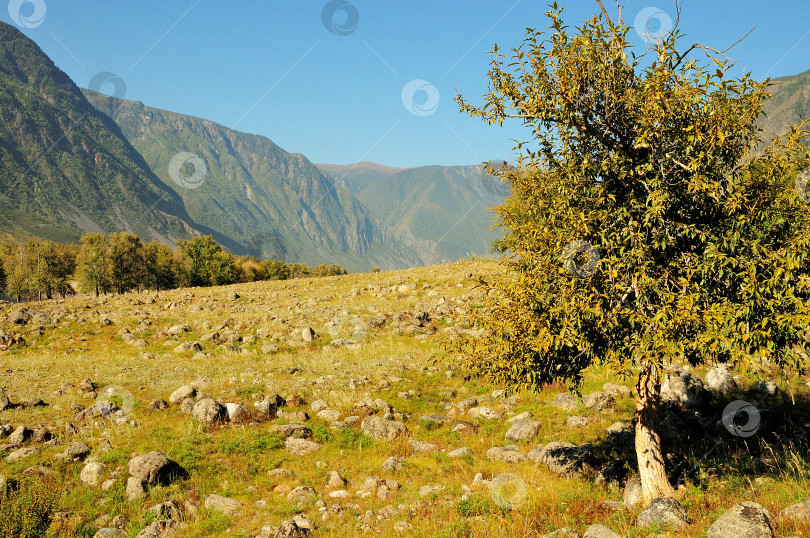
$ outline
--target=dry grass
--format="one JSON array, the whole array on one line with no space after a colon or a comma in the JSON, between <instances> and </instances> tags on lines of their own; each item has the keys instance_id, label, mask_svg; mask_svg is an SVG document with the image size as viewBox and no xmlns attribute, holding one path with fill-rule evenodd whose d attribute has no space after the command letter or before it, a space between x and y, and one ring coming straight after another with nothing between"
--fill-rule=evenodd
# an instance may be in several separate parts
<instances>
[{"instance_id":1,"label":"dry grass","mask_svg":"<svg viewBox=\"0 0 810 538\"><path fill-rule=\"evenodd\" d=\"M479 420L480 430L468 436L452 432L448 426L427 426L418 417L431 413L448 413L444 406L472 396L510 416L528 410L543 424L538 438L520 445L523 452L551 441L603 443L607 426L633 417L632 399L620 399L612 412L596 413L580 408L571 414L548 405L564 387L550 386L537 395L520 394L510 401L488 397L495 387L463 380L446 359L440 339L463 327L466 312L480 302L474 276L497 269L491 262L474 261L403 271L174 291L157 294L73 298L29 305L33 312L48 312L48 316L8 330L24 331L29 344L0 354L0 380L14 403L41 397L49 406L1 412L0 423L46 425L59 437L59 446L39 445L40 454L20 462L0 462L0 473L14 477L33 464L52 466L61 482L60 508L79 515L73 523L73 534L90 536L112 516L125 516L131 537L150 520L145 508L171 498L198 505L197 515L187 510L183 536L255 536L264 524L274 525L302 511L318 524L317 536L348 536L362 533L362 516L373 510L370 534L395 537L394 523L408 521L408 536L539 536L566 525L581 533L592 523L602 523L624 536L647 536L651 532L633 527L639 509L612 511L599 504L604 500L621 500L621 492L576 479L561 479L531 461L512 465L485 459L487 449L505 444L506 422ZM301 395L307 404L321 398L345 417L364 397L381 398L409 417L410 438L438 444L440 452L414 455L407 439L371 442L356 427L336 432L304 405L311 417L310 425L323 448L308 457L292 456L269 432L270 423L202 428L175 406L159 412L144 409L152 399L167 398L175 388L199 380L206 394L252 407L253 394ZM702 463L681 497L694 522L678 536L701 536L722 511L741 500L756 500L777 515L782 508L810 497L807 456L783 444L772 445L771 466L757 471L769 481L734 475L730 455ZM191 473L189 479L151 490L146 501L124 501L127 462L133 454L162 449ZM131 394L135 405L125 422L75 423L70 406L92 404L71 387L54 394L65 383L75 384L89 376L102 390L112 385ZM86 441L93 449L92 457L106 464L116 482L108 491L79 484L80 465L53 460L72 440ZM503 510L485 487L473 486L473 477L479 472L490 478L509 471L526 483L526 496L517 510ZM204 355L173 352L176 342L194 341L224 325L256 340L228 346L203 341ZM273 489L280 485L311 485L322 495L331 514L323 521L316 506L295 507ZM387 500L355 497L367 476L394 477L404 486ZM201 499L211 493L230 496L245 503L238 516L229 517L203 509ZM433 315L430 326L416 330L395 322L399 313L433 309L444 297L446 313ZM349 482L350 499L336 501L325 496L324 481L328 470L338 470ZM605 382L633 383L619 379L605 368L595 367L586 377L583 395L600 389ZM778 536L810 534L810 525L781 524ZM381 469L382 462L391 456L407 457L402 469L392 474ZM149 342L146 348L134 347L118 335L123 327ZM566 418L572 414L590 416L593 420L581 430L566 427ZM187 323L192 330L174 338L160 334L176 323ZM420 486L441 484L446 488L430 499L419 498ZM280 466L296 472L295 480L272 478L267 472ZM306 345L298 335L303 327L312 326L320 336ZM387 506L404 506L395 516L378 521L377 512ZM464 445L471 449L468 456L451 460L445 453ZM380 328L369 327L370 317L384 314L389 321ZM335 338L357 341L355 348L329 346ZM807 402L807 386L793 382L794 393ZM280 352L264 354L260 348L270 342L280 346ZM740 467L750 467L750 455L740 454ZM401 395L413 388L420 392L413 398ZM141 331L135 330L144 319L152 322ZM68 422L79 428L74 434L65 430ZM227 297L235 290L242 296L234 301ZM341 514L331 513L332 505L341 505ZM17 307L5 304L2 315ZM461 486L473 487L466 497Z\"/></svg>"}]
</instances>

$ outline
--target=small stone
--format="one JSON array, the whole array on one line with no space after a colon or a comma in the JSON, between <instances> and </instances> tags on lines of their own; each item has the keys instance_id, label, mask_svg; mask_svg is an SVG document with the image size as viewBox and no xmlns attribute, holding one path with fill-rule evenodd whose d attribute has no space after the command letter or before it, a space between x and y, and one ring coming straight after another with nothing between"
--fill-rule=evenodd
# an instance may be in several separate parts
<instances>
[{"instance_id":1,"label":"small stone","mask_svg":"<svg viewBox=\"0 0 810 538\"><path fill-rule=\"evenodd\" d=\"M79 461L83 460L90 454L91 450L87 444L83 442L73 442L65 449L64 454L65 458L71 460L75 461Z\"/></svg>"},{"instance_id":2,"label":"small stone","mask_svg":"<svg viewBox=\"0 0 810 538\"><path fill-rule=\"evenodd\" d=\"M175 405L180 403L184 400L188 398L195 398L197 391L193 386L189 385L185 385L175 390L169 397L169 403Z\"/></svg>"},{"instance_id":3,"label":"small stone","mask_svg":"<svg viewBox=\"0 0 810 538\"><path fill-rule=\"evenodd\" d=\"M568 411L573 411L577 406L574 396L569 393L560 393L553 399L552 405L560 409Z\"/></svg>"},{"instance_id":4,"label":"small stone","mask_svg":"<svg viewBox=\"0 0 810 538\"><path fill-rule=\"evenodd\" d=\"M737 388L737 384L729 370L726 366L722 365L710 368L712 369L706 374L706 385L717 393L725 395Z\"/></svg>"},{"instance_id":5,"label":"small stone","mask_svg":"<svg viewBox=\"0 0 810 538\"><path fill-rule=\"evenodd\" d=\"M125 492L125 496L128 501L132 501L137 500L142 498L146 496L146 491L145 486L143 482L137 478L132 476L127 479Z\"/></svg>"},{"instance_id":6,"label":"small stone","mask_svg":"<svg viewBox=\"0 0 810 538\"><path fill-rule=\"evenodd\" d=\"M205 497L204 505L207 510L215 510L230 516L236 515L243 505L243 503L237 500L214 494L210 494Z\"/></svg>"},{"instance_id":7,"label":"small stone","mask_svg":"<svg viewBox=\"0 0 810 538\"><path fill-rule=\"evenodd\" d=\"M623 495L624 506L631 507L639 505L643 502L643 494L641 481L639 477L636 476L628 480L626 484Z\"/></svg>"},{"instance_id":8,"label":"small stone","mask_svg":"<svg viewBox=\"0 0 810 538\"><path fill-rule=\"evenodd\" d=\"M788 506L779 513L779 520L787 520L799 522L810 522L810 500L806 500L806 501Z\"/></svg>"},{"instance_id":9,"label":"small stone","mask_svg":"<svg viewBox=\"0 0 810 538\"><path fill-rule=\"evenodd\" d=\"M541 422L532 420L525 419L516 421L512 425L507 431L505 435L505 440L513 442L517 442L535 437L540 432Z\"/></svg>"},{"instance_id":10,"label":"small stone","mask_svg":"<svg viewBox=\"0 0 810 538\"><path fill-rule=\"evenodd\" d=\"M16 450L10 453L5 459L9 462L17 461L23 459L33 456L37 455L40 451L36 448L32 447L24 447Z\"/></svg>"},{"instance_id":11,"label":"small stone","mask_svg":"<svg viewBox=\"0 0 810 538\"><path fill-rule=\"evenodd\" d=\"M465 456L470 453L470 451L468 447L462 447L447 453L447 456L451 458L456 458Z\"/></svg>"},{"instance_id":12,"label":"small stone","mask_svg":"<svg viewBox=\"0 0 810 538\"><path fill-rule=\"evenodd\" d=\"M217 423L224 422L228 415L227 408L212 398L203 398L195 403L191 415L203 425L211 425Z\"/></svg>"},{"instance_id":13,"label":"small stone","mask_svg":"<svg viewBox=\"0 0 810 538\"><path fill-rule=\"evenodd\" d=\"M588 527L583 535L583 538L621 538L621 536L610 529L600 524L595 524Z\"/></svg>"},{"instance_id":14,"label":"small stone","mask_svg":"<svg viewBox=\"0 0 810 538\"><path fill-rule=\"evenodd\" d=\"M503 418L501 414L495 410L489 407L485 406L480 406L469 409L467 413L470 417L475 418L480 418L488 420L500 420Z\"/></svg>"},{"instance_id":15,"label":"small stone","mask_svg":"<svg viewBox=\"0 0 810 538\"><path fill-rule=\"evenodd\" d=\"M148 404L146 408L148 410L162 410L168 408L169 404L165 400L161 399L155 399Z\"/></svg>"},{"instance_id":16,"label":"small stone","mask_svg":"<svg viewBox=\"0 0 810 538\"><path fill-rule=\"evenodd\" d=\"M235 403L227 403L226 407L229 420L233 423L239 423L248 422L250 419L250 415L247 409L244 405Z\"/></svg>"},{"instance_id":17,"label":"small stone","mask_svg":"<svg viewBox=\"0 0 810 538\"><path fill-rule=\"evenodd\" d=\"M299 486L290 491L287 497L288 501L295 504L305 504L310 502L317 498L317 493L314 488L306 486Z\"/></svg>"},{"instance_id":18,"label":"small stone","mask_svg":"<svg viewBox=\"0 0 810 538\"><path fill-rule=\"evenodd\" d=\"M690 523L690 519L679 503L675 499L660 497L652 500L648 506L640 513L637 519L637 525L641 527L649 527L654 526L679 528Z\"/></svg>"},{"instance_id":19,"label":"small stone","mask_svg":"<svg viewBox=\"0 0 810 538\"><path fill-rule=\"evenodd\" d=\"M303 456L319 450L323 447L318 443L303 439L291 438L285 439L285 446L288 451L297 456Z\"/></svg>"},{"instance_id":20,"label":"small stone","mask_svg":"<svg viewBox=\"0 0 810 538\"><path fill-rule=\"evenodd\" d=\"M509 463L518 463L527 461L527 457L518 450L516 446L512 445L501 447L493 447L486 451L486 457L491 460Z\"/></svg>"},{"instance_id":21,"label":"small stone","mask_svg":"<svg viewBox=\"0 0 810 538\"><path fill-rule=\"evenodd\" d=\"M386 471L393 472L399 471L402 467L404 459L399 457L394 457L392 456L385 460L382 465L382 469Z\"/></svg>"},{"instance_id":22,"label":"small stone","mask_svg":"<svg viewBox=\"0 0 810 538\"><path fill-rule=\"evenodd\" d=\"M97 462L92 462L85 465L80 474L79 478L82 483L88 486L96 486L100 484L104 475L106 472L106 467L103 463Z\"/></svg>"}]
</instances>

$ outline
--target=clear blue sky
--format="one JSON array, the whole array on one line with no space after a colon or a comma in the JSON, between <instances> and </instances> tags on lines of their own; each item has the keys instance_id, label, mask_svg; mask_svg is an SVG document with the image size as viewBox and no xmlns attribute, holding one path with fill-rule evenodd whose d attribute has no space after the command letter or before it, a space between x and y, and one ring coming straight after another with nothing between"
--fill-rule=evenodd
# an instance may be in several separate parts
<instances>
[{"instance_id":1,"label":"clear blue sky","mask_svg":"<svg viewBox=\"0 0 810 538\"><path fill-rule=\"evenodd\" d=\"M453 99L456 89L476 103L486 88L487 53L495 42L507 49L520 44L526 27L545 27L548 2L531 0L400 1L388 0L333 0L332 33L322 21L326 0L265 1L165 0L35 0L45 7L43 19L34 13L34 0L10 0L11 10L1 9L3 21L14 22L9 12L21 3L23 29L79 86L87 87L95 74L106 71L117 74L126 84L126 97L156 107L206 118L239 130L267 136L286 150L305 154L312 162L347 163L365 160L403 167L433 164L469 164L491 159L509 159L513 139L526 136L519 126L489 127L459 113ZM810 0L685 0L680 25L688 39L723 49L756 26L756 30L728 54L758 78L784 76L810 69ZM656 7L674 19L674 1L625 1L624 18L631 21L645 8ZM599 10L595 0L572 0L566 9L566 19L572 27ZM414 83L409 88L423 88L405 102L420 115L409 112L402 100L403 88L416 79L432 84ZM660 18L651 19L650 31L656 31ZM112 94L113 86L107 83L100 90ZM604 0L612 14L616 3ZM640 48L644 39L632 33Z\"/></svg>"}]
</instances>

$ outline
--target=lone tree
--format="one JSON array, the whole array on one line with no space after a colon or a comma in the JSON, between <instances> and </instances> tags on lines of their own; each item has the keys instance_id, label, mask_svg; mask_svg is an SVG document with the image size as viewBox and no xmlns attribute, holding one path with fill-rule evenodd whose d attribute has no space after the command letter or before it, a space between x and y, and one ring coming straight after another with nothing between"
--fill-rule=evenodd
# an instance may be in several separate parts
<instances>
[{"instance_id":1,"label":"lone tree","mask_svg":"<svg viewBox=\"0 0 810 538\"><path fill-rule=\"evenodd\" d=\"M678 52L678 29L660 38L639 58L632 54L627 24L612 21L606 10L572 30L562 23L562 11L555 3L547 15L552 23L546 33L528 29L524 42L507 57L495 47L483 106L477 107L456 96L461 111L496 125L514 117L531 129L531 140L517 143L517 165L493 171L511 184L511 196L495 211L505 236L494 244L507 271L487 282L489 303L476 315L484 336L460 340L454 345L468 371L514 388L535 389L558 380L577 388L587 367L599 362L623 374L636 373L636 452L645 501L674 494L665 470L658 427L662 368L676 359L696 364L769 362L783 368L802 367L799 347L805 343L810 243L808 209L803 190L794 188L797 176L810 162L799 140L805 132L798 128L760 148L757 124L767 87L746 74L730 81L727 71L732 64L722 53L698 44Z\"/></svg>"}]
</instances>

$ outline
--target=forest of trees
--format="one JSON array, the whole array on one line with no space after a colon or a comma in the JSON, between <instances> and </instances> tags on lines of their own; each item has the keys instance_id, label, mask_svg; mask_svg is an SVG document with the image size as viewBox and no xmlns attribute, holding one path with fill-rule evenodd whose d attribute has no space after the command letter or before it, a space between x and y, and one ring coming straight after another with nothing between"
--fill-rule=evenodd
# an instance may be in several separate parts
<instances>
[{"instance_id":1,"label":"forest of trees","mask_svg":"<svg viewBox=\"0 0 810 538\"><path fill-rule=\"evenodd\" d=\"M143 243L137 235L117 231L108 235L93 233L84 235L78 244L63 244L40 239L30 239L25 242L0 243L0 285L14 301L35 300L84 292L99 294L112 292L119 293L135 290L162 290L192 286L211 286L265 280L282 280L291 278L316 277L347 274L345 269L337 265L321 265L311 268L301 263L288 264L279 260L263 260L250 256L234 256L226 251L210 236L198 237L188 240L180 240L174 249L157 242Z\"/></svg>"}]
</instances>

